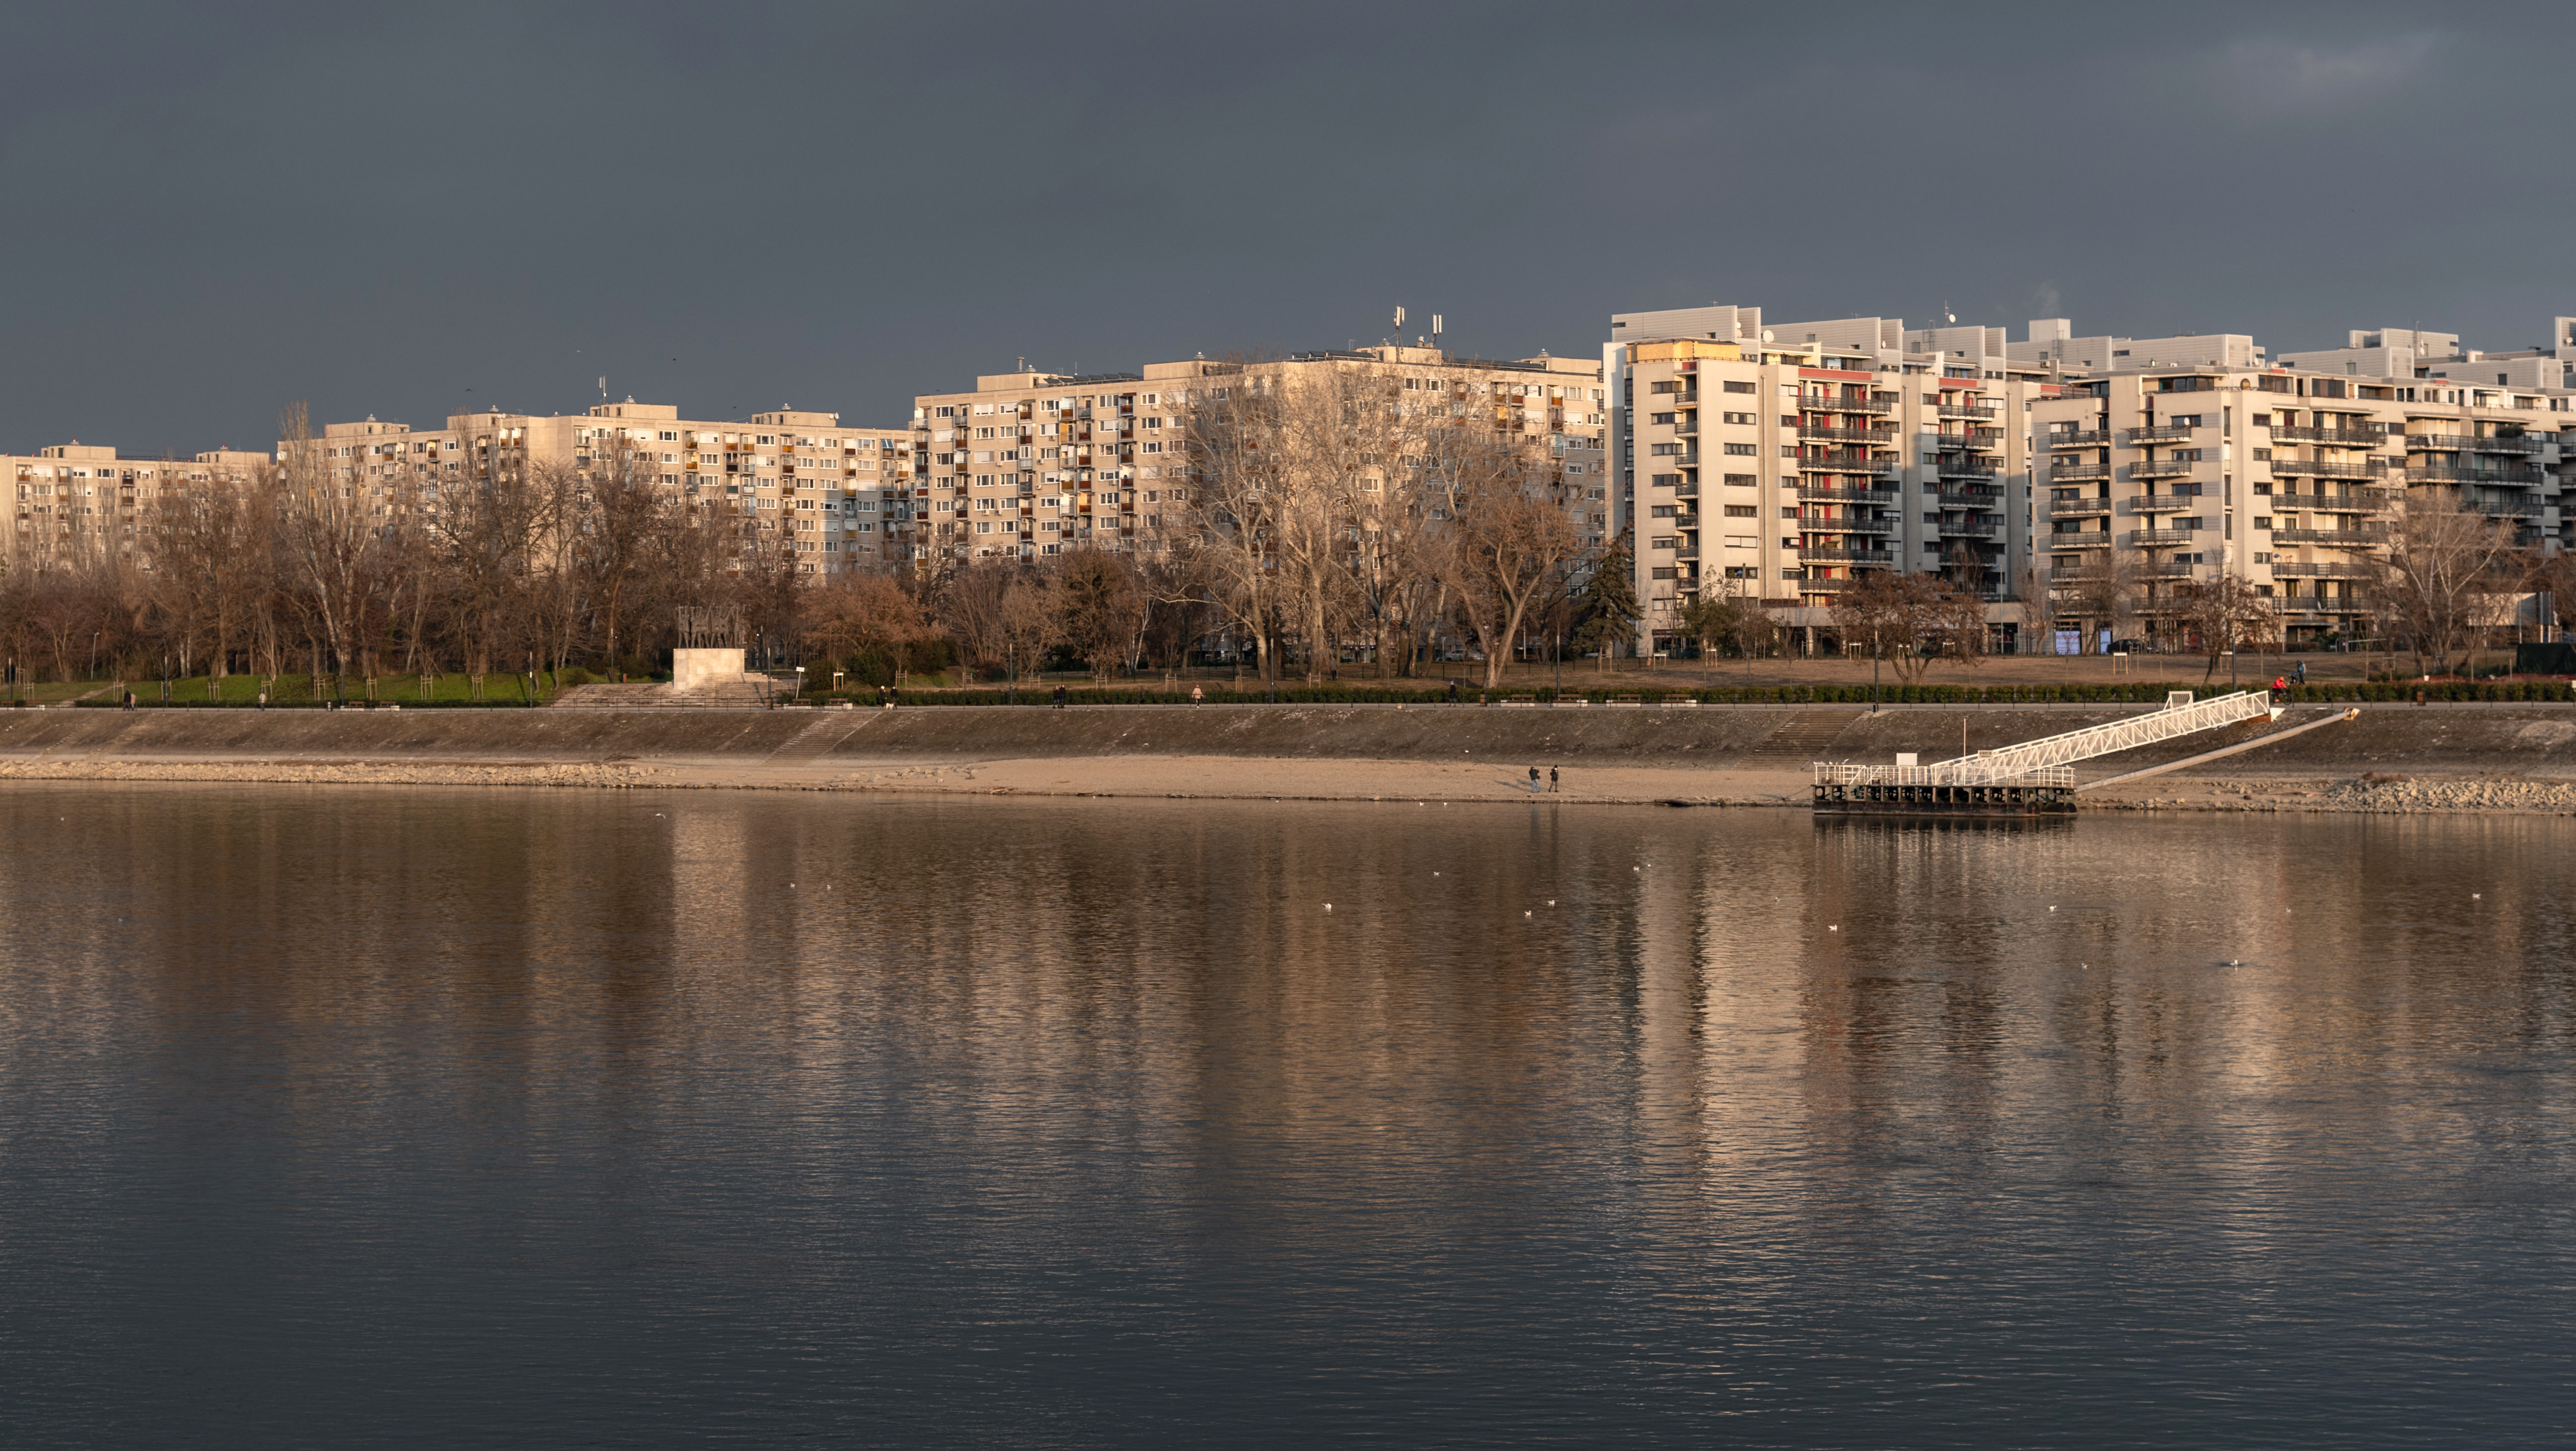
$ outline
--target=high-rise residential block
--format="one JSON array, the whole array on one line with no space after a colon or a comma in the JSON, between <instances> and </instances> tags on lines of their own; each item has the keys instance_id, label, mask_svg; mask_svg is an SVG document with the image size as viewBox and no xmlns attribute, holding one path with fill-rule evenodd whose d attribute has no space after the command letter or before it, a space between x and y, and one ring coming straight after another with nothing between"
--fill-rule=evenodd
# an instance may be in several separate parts
<instances>
[{"instance_id":1,"label":"high-rise residential block","mask_svg":"<svg viewBox=\"0 0 2576 1451\"><path fill-rule=\"evenodd\" d=\"M1190 506L1183 409L1193 388L1234 385L1241 378L1322 369L1366 370L1396 377L1407 390L1435 389L1463 408L1470 405L1544 449L1561 471L1579 538L1592 547L1606 543L1613 526L1602 443L1606 406L1597 363L1579 357L1501 361L1455 358L1433 348L1384 346L1236 362L1189 361L1147 364L1140 372L1061 376L1030 370L977 377L975 390L917 396L913 448L920 465L912 493L915 553L921 557L1048 556L1080 545L1152 556L1167 550L1180 533Z\"/></svg>"}]
</instances>

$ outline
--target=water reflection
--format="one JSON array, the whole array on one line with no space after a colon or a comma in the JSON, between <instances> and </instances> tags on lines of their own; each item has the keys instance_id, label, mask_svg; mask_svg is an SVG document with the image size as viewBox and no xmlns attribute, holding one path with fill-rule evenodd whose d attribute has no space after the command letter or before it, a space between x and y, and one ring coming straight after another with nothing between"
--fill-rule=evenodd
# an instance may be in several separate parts
<instances>
[{"instance_id":1,"label":"water reflection","mask_svg":"<svg viewBox=\"0 0 2576 1451\"><path fill-rule=\"evenodd\" d=\"M1037 1443L1704 1437L1804 1445L2181 1438L2535 1439L2567 1411L2570 985L2565 822L2206 819L1960 827L1714 811L894 802L734 795L31 787L0 794L0 1293L0 1416L59 1441L178 1438L343 1444L371 1426L528 1444L724 1434Z\"/></svg>"}]
</instances>

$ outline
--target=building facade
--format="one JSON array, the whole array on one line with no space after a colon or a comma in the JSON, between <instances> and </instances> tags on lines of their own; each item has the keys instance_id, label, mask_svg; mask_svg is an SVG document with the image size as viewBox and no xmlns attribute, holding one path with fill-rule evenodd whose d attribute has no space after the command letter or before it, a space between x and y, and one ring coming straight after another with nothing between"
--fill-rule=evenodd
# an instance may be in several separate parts
<instances>
[{"instance_id":1,"label":"building facade","mask_svg":"<svg viewBox=\"0 0 2576 1451\"><path fill-rule=\"evenodd\" d=\"M2512 524L2516 543L2550 554L2573 543L2562 501L2562 436L2575 420L2576 395L2563 388L2491 385L2422 376L2371 378L2287 368L2194 367L2071 381L2031 411L2036 447L2045 456L2039 537L2058 619L2096 637L2136 626L2149 639L2181 636L2184 598L2194 582L2235 573L2275 600L2283 633L2292 641L2365 633L2371 616L2365 589L2375 559L2386 551L2400 502L2411 490L2446 490L2471 509Z\"/></svg>"},{"instance_id":2,"label":"building facade","mask_svg":"<svg viewBox=\"0 0 2576 1451\"><path fill-rule=\"evenodd\" d=\"M1617 315L1603 365L1615 400L1608 441L1621 507L1633 525L1640 650L1668 651L1682 641L1682 613L1702 595L1729 593L1761 601L1789 625L1820 625L1836 594L1869 569L1937 574L2001 607L2029 573L2030 407L2059 390L2048 365L2011 360L1998 330L1970 328L1908 334L1898 319L1856 318L1765 327L1758 308L1718 307ZM1999 626L2017 622L2011 610L1993 610Z\"/></svg>"},{"instance_id":3,"label":"building facade","mask_svg":"<svg viewBox=\"0 0 2576 1451\"><path fill-rule=\"evenodd\" d=\"M1588 547L1606 544L1614 528L1603 445L1607 407L1597 365L1588 359L1541 358L1512 361L1459 359L1433 348L1387 346L1241 363L1199 360L1149 364L1141 372L1072 376L1026 371L978 377L973 392L922 394L916 399L913 456L920 462L911 494L916 558L1042 557L1085 546L1152 556L1166 552L1180 535L1189 506L1183 407L1194 388L1232 385L1246 375L1318 369L1362 369L1397 376L1408 391L1435 389L1458 406L1492 410L1496 422L1544 447L1562 471L1578 536Z\"/></svg>"},{"instance_id":4,"label":"building facade","mask_svg":"<svg viewBox=\"0 0 2576 1451\"><path fill-rule=\"evenodd\" d=\"M581 415L526 415L496 411L453 415L436 431L372 419L327 425L317 441L327 470L350 486L368 490L385 516L415 507L434 516L440 490L514 470L557 468L579 477L622 454L635 471L650 478L665 502L753 539L775 541L803 574L826 575L906 557L909 514L903 499L913 470L911 430L844 427L836 414L783 409L754 415L747 423L683 420L676 407L630 401L597 405Z\"/></svg>"},{"instance_id":5,"label":"building facade","mask_svg":"<svg viewBox=\"0 0 2576 1451\"><path fill-rule=\"evenodd\" d=\"M88 568L112 563L145 571L152 569L152 517L164 491L188 486L245 487L271 462L267 454L232 450L207 451L186 460L122 459L113 447L74 443L46 447L29 456L0 456L0 467L12 481L12 514L6 534L0 536L0 571Z\"/></svg>"}]
</instances>

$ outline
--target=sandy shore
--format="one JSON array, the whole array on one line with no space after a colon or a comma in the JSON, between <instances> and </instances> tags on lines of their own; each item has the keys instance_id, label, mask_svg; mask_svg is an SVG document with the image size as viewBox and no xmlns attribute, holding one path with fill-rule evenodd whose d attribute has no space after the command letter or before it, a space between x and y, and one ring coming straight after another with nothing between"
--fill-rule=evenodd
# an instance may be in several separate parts
<instances>
[{"instance_id":1,"label":"sandy shore","mask_svg":"<svg viewBox=\"0 0 2576 1451\"><path fill-rule=\"evenodd\" d=\"M595 763L387 761L215 761L99 759L0 762L0 780L499 786L526 788L791 790L862 794L1137 799L1483 802L1803 808L1809 803L1806 771L1623 765L1567 768L1557 788L1533 791L1523 767L1402 760L1127 756L931 762L905 760L766 763L715 760ZM2214 777L2175 773L2084 794L2084 810L2400 814L2457 813L2576 814L2576 783L2510 774Z\"/></svg>"}]
</instances>

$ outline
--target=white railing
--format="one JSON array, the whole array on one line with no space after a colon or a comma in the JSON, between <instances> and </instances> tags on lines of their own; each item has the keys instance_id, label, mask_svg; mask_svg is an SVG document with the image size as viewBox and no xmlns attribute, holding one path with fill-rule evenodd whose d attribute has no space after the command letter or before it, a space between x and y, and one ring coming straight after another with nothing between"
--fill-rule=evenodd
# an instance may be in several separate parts
<instances>
[{"instance_id":1,"label":"white railing","mask_svg":"<svg viewBox=\"0 0 2576 1451\"><path fill-rule=\"evenodd\" d=\"M1937 763L1931 766L1878 766L1822 762L1814 764L1814 781L1819 784L1858 785L1874 784L1891 785L1946 786L1964 784L1947 768L1954 763ZM2015 776L2008 784L2039 786L2074 786L2074 773L2071 767L2041 767Z\"/></svg>"},{"instance_id":2,"label":"white railing","mask_svg":"<svg viewBox=\"0 0 2576 1451\"><path fill-rule=\"evenodd\" d=\"M1995 784L2072 784L2071 772L2062 781L2048 775L2077 761L2136 748L2270 714L2275 712L2269 691L2243 691L2194 703L2189 692L2171 692L2165 708L2117 721L1928 765L1910 766L1814 762L1818 781L1845 784L1988 785Z\"/></svg>"}]
</instances>

